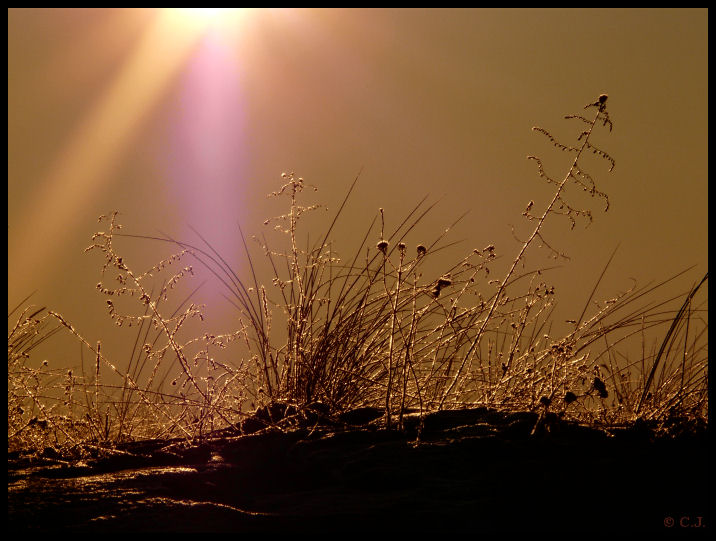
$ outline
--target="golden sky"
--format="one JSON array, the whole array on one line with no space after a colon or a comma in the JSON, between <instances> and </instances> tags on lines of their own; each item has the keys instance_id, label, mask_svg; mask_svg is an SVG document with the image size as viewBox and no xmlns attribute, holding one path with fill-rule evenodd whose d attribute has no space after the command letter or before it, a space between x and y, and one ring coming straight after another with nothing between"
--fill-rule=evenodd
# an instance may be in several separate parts
<instances>
[{"instance_id":1,"label":"golden sky","mask_svg":"<svg viewBox=\"0 0 716 541\"><path fill-rule=\"evenodd\" d=\"M551 275L563 300L564 317L583 306L611 252L620 245L602 288L604 298L631 286L664 279L692 265L697 266L672 292L682 292L707 271L708 18L706 9L242 10L212 14L149 9L8 9L8 308L38 289L31 300L59 311L94 341L104 334L99 322L107 318L103 297L96 292L101 256L82 253L99 225L96 217L117 209L127 232L153 235L160 231L194 241L189 225L197 229L228 259L243 269L236 224L250 234L263 232L263 220L282 210L263 196L280 185L280 173L292 170L319 188L316 198L334 211L359 169L362 175L337 233L350 253L380 206L393 228L425 194L440 203L415 232L414 245L436 235L462 213L470 211L453 233L464 252L493 243L506 263L520 250L509 226L520 236L526 226L521 214L529 200L544 204L551 193L526 155L542 155L555 177L561 178L570 164L531 127L537 124L562 137L572 133L564 115L582 112L584 105L606 92L614 131L598 133L597 141L617 160L613 173L602 161L591 162L589 171L612 204L607 214L590 201L595 222L588 228L556 222L547 230L550 243L572 257ZM126 244L139 258L159 255L156 244ZM216 292L208 285L204 301L214 302Z\"/></svg>"}]
</instances>

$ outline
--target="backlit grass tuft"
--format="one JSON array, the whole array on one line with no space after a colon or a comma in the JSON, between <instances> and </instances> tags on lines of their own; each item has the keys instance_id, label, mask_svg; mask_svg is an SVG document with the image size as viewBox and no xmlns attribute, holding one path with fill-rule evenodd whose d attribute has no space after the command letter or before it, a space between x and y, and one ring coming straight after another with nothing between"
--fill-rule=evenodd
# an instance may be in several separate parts
<instances>
[{"instance_id":1,"label":"backlit grass tuft","mask_svg":"<svg viewBox=\"0 0 716 541\"><path fill-rule=\"evenodd\" d=\"M454 261L446 261L449 231L460 218L432 239L412 239L412 231L433 206L421 200L394 230L386 231L383 207L365 227L362 242L351 250L337 249L331 234L359 178L352 183L337 213L318 237L303 230L304 215L320 207L303 201L308 184L293 172L282 175L282 186L269 196L286 199L287 213L265 220L266 232L252 240L239 231L249 272L243 277L198 233L199 245L171 238L122 234L117 212L99 218L106 228L94 235L87 251L102 255L101 280L96 286L111 319L135 344L128 360L110 359L57 312L25 305L27 298L9 314L8 353L8 450L50 448L77 456L91 448L111 452L119 442L152 438L200 439L220 429L243 430L249 417L275 424L289 411L304 418L333 417L366 406L383 409L385 429L403 429L404 414L483 406L500 410L548 413L590 425L626 425L642 420L661 424L708 423L708 328L703 290L708 274L678 297L659 298L661 288L682 274L599 301L595 299L596 283L578 320L571 320L569 332L554 334L552 320L557 285L548 282L548 268L530 268L528 255L537 249L562 257L544 233L544 223L565 218L569 226L593 221L592 209L573 204L566 188L579 188L607 210L610 201L583 164L588 154L600 158L611 172L616 161L593 141L593 132L613 130L604 93L583 109L587 112L564 117L578 127L574 142L562 143L544 128L533 128L572 161L563 176L552 177L538 156L528 156L552 195L544 209L529 200L522 215L532 227L502 277L491 272L500 251L493 245L472 249ZM177 303L171 297L200 267L221 283L237 314L237 327L230 333L191 335L189 322L203 321L203 307L192 302L195 292ZM34 347L58 332L67 332L81 344L80 371L51 369L31 358ZM172 246L177 252L140 272L114 246L119 237ZM660 338L658 350L648 351L644 344L655 332ZM634 358L635 345L641 344L641 355Z\"/></svg>"}]
</instances>

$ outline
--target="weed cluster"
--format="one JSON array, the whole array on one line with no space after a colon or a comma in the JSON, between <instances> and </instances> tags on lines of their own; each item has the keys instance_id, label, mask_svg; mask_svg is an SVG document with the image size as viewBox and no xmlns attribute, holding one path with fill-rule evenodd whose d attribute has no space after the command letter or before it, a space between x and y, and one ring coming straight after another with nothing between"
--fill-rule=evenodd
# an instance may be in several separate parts
<instances>
[{"instance_id":1,"label":"weed cluster","mask_svg":"<svg viewBox=\"0 0 716 541\"><path fill-rule=\"evenodd\" d=\"M565 194L567 186L575 186L609 206L608 198L581 164L588 153L604 159L612 170L616 162L591 140L596 128L613 128L604 94L584 108L594 114L565 116L582 127L574 144L564 145L543 128L533 128L573 159L561 180L547 174L540 158L533 156L540 177L555 190L549 203L539 211L531 200L522 215L534 225L503 277L493 280L489 270L498 256L494 245L474 249L434 275L425 262L444 262L445 237L459 219L435 238L409 245L410 233L432 207L421 200L393 231L387 231L381 207L352 255L344 259L331 241L333 229L356 184L357 176L327 230L313 245L300 241L301 218L319 205L303 206L302 194L309 184L293 173L283 174L283 186L269 197L287 197L289 213L266 220L279 241L255 238L272 273L270 281L262 282L243 231L240 236L251 273L245 281L199 233L201 247L168 237L140 237L177 246L180 252L137 274L114 249L113 239L121 234L116 212L99 220L109 223L108 232L96 232L88 249L103 253L102 279L112 271L116 284L98 283L111 317L118 326L136 326L135 349L126 367L118 368L56 312L25 309L8 336L8 447L100 445L143 437L200 437L223 426L239 428L252 407L288 404L299 411L321 405L330 415L369 405L384 408L386 428L402 427L404 414L479 405L508 410L547 411L582 422L616 424L636 420L707 419L707 325L696 295L709 276L690 289L678 311L668 307L680 297L652 301L653 293L679 275L652 286L631 289L603 302L593 302L597 285L570 332L551 336L555 287L547 282L547 268L526 269L526 256L535 243L560 256L543 235L546 220L563 215L573 228L578 220L592 221L592 212L572 204ZM187 259L202 265L226 288L227 298L238 311L238 329L230 334L185 338L181 332L187 320L202 317L202 307L186 300L173 310L166 306L170 290L194 272ZM31 348L62 328L72 334L94 355L92 370L62 374L27 364ZM620 348L668 326L657 354L643 350L636 361L621 352ZM229 362L214 357L231 343L240 343L245 350L243 361ZM129 297L140 309L133 313L119 308ZM51 399L46 389L61 388L61 396ZM159 286L155 279L175 269ZM59 325L47 332L50 320Z\"/></svg>"}]
</instances>

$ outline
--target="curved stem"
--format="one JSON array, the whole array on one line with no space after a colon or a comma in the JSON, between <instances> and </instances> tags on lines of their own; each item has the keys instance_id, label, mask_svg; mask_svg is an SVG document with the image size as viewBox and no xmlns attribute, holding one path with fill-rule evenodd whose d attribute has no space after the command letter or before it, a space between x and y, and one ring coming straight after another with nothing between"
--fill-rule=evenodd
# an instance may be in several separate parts
<instances>
[{"instance_id":1,"label":"curved stem","mask_svg":"<svg viewBox=\"0 0 716 541\"><path fill-rule=\"evenodd\" d=\"M508 282L529 246L538 235L547 217L551 213L564 188L577 167L578 161L585 148L589 145L589 138L603 108L601 106L589 125L589 129L585 133L584 140L576 155L570 168L564 178L558 186L553 198L539 219L532 233L523 244L517 256L500 284L491 304L487 315L483 321L477 333L452 380L450 385L441 398L438 409L442 409L444 403L456 385L468 361L479 344L486 328L499 303L506 288Z\"/></svg>"}]
</instances>

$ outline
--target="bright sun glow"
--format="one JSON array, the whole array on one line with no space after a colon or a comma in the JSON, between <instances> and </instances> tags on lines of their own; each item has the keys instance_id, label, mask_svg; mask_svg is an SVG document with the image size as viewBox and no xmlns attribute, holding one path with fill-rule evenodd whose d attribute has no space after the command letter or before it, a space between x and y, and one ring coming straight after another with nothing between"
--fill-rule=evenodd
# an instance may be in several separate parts
<instances>
[{"instance_id":1,"label":"bright sun glow","mask_svg":"<svg viewBox=\"0 0 716 541\"><path fill-rule=\"evenodd\" d=\"M229 11L233 8L176 8L186 12L190 15L207 18L213 18L221 15L221 12Z\"/></svg>"},{"instance_id":2,"label":"bright sun glow","mask_svg":"<svg viewBox=\"0 0 716 541\"><path fill-rule=\"evenodd\" d=\"M175 17L178 25L184 29L189 31L194 30L205 30L211 28L225 27L229 24L235 22L241 13L241 8L165 8Z\"/></svg>"}]
</instances>

